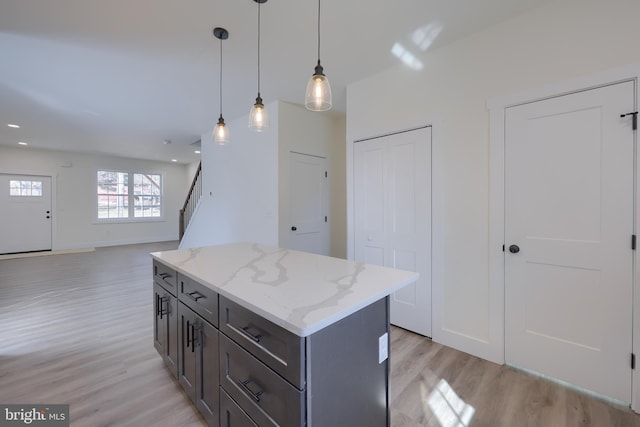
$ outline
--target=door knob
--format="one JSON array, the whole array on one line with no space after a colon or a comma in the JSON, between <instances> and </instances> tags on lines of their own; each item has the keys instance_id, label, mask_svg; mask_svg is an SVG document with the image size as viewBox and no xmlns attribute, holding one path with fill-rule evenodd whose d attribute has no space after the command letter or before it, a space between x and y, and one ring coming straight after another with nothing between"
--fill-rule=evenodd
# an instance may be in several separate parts
<instances>
[{"instance_id":1,"label":"door knob","mask_svg":"<svg viewBox=\"0 0 640 427\"><path fill-rule=\"evenodd\" d=\"M297 227L296 226L292 226L291 229L292 231L296 231L297 229Z\"/></svg>"},{"instance_id":2,"label":"door knob","mask_svg":"<svg viewBox=\"0 0 640 427\"><path fill-rule=\"evenodd\" d=\"M519 246L514 244L509 246L509 252L515 254L519 252L520 250Z\"/></svg>"}]
</instances>

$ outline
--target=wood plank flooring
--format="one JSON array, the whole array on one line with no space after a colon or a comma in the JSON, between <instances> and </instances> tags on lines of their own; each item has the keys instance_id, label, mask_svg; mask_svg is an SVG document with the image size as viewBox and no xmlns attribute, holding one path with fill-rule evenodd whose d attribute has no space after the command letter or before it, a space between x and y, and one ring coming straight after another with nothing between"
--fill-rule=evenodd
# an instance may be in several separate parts
<instances>
[{"instance_id":1,"label":"wood plank flooring","mask_svg":"<svg viewBox=\"0 0 640 427\"><path fill-rule=\"evenodd\" d=\"M153 347L151 262L148 252L176 248L177 242L100 248L94 252L5 260L0 260L0 403L70 403L71 426L192 427L206 425L178 384L163 366L163 362ZM628 409L533 376L459 352L398 328L393 328L391 335L391 373L392 427L510 426L640 426L640 417Z\"/></svg>"}]
</instances>

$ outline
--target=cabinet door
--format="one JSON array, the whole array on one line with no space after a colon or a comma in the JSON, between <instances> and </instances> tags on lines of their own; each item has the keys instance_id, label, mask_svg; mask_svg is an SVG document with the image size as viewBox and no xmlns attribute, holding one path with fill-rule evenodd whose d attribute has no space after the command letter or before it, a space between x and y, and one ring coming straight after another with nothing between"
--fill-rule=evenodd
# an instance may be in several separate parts
<instances>
[{"instance_id":1,"label":"cabinet door","mask_svg":"<svg viewBox=\"0 0 640 427\"><path fill-rule=\"evenodd\" d=\"M164 358L165 352L166 330L166 322L164 318L161 314L163 304L161 300L162 297L166 291L156 283L154 281L153 287L154 301L153 305L154 315L154 346L158 353Z\"/></svg>"},{"instance_id":2,"label":"cabinet door","mask_svg":"<svg viewBox=\"0 0 640 427\"><path fill-rule=\"evenodd\" d=\"M178 367L178 313L177 298L169 294L165 295L168 299L167 303L165 304L167 308L166 313L163 317L166 318L166 324L164 325L166 329L166 335L164 359L167 366L174 376L177 377Z\"/></svg>"},{"instance_id":3,"label":"cabinet door","mask_svg":"<svg viewBox=\"0 0 640 427\"><path fill-rule=\"evenodd\" d=\"M181 303L178 303L178 345L179 349L178 378L180 383L183 387L190 398L195 401L196 393L196 363L197 359L196 346L197 338L193 339L196 328L196 321L197 315L192 311Z\"/></svg>"},{"instance_id":4,"label":"cabinet door","mask_svg":"<svg viewBox=\"0 0 640 427\"><path fill-rule=\"evenodd\" d=\"M218 331L210 324L198 316L198 322L196 328L197 343L196 344L196 353L198 354L197 373L196 372L197 384L196 405L210 426L218 425L219 413L219 390L218 347L219 343L218 336Z\"/></svg>"}]
</instances>

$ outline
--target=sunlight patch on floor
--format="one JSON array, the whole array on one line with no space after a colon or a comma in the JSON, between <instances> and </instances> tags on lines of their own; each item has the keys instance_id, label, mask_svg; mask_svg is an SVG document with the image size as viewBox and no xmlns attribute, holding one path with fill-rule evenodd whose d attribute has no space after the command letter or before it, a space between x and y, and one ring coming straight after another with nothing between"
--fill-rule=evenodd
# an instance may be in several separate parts
<instances>
[{"instance_id":1,"label":"sunlight patch on floor","mask_svg":"<svg viewBox=\"0 0 640 427\"><path fill-rule=\"evenodd\" d=\"M427 387L423 384L421 386L422 402L427 402L429 407L439 422L442 427L468 427L475 412L474 407L466 403L460 398L446 381L442 379L429 395Z\"/></svg>"}]
</instances>

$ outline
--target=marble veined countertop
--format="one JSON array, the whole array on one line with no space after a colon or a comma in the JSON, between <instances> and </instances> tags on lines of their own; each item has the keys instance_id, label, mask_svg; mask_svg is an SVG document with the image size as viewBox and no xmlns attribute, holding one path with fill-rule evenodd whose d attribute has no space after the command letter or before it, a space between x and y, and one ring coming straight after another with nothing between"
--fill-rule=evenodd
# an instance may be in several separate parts
<instances>
[{"instance_id":1,"label":"marble veined countertop","mask_svg":"<svg viewBox=\"0 0 640 427\"><path fill-rule=\"evenodd\" d=\"M301 337L310 335L336 322L415 281L419 277L418 273L350 261L291 250L250 243L233 244L151 253L152 257L278 325Z\"/></svg>"}]
</instances>

